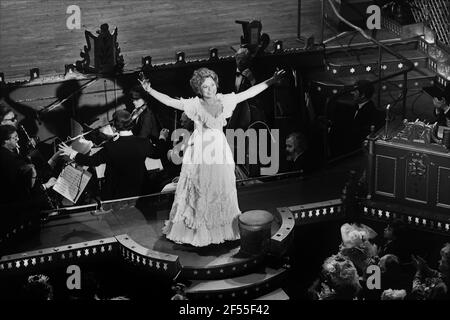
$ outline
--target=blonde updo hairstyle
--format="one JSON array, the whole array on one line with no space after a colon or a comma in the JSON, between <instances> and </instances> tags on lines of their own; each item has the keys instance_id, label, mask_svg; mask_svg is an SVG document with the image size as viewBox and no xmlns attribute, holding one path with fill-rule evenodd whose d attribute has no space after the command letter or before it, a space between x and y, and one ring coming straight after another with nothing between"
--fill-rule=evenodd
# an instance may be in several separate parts
<instances>
[{"instance_id":1,"label":"blonde updo hairstyle","mask_svg":"<svg viewBox=\"0 0 450 320\"><path fill-rule=\"evenodd\" d=\"M196 70L195 70L190 80L190 84L195 94L201 97L201 86L205 80L207 78L211 78L215 83L218 89L219 84L219 80L217 74L213 71L207 68L200 68Z\"/></svg>"}]
</instances>

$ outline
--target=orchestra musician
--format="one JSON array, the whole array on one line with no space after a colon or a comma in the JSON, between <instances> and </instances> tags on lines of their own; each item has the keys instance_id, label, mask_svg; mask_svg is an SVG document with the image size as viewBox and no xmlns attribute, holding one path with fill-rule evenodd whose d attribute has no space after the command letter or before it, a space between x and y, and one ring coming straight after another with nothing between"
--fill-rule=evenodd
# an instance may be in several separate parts
<instances>
[{"instance_id":1,"label":"orchestra musician","mask_svg":"<svg viewBox=\"0 0 450 320\"><path fill-rule=\"evenodd\" d=\"M105 143L102 149L92 155L87 155L76 152L73 148L65 143L62 143L59 148L62 154L68 156L78 164L88 166L98 166L104 163L106 164L105 177L105 182L101 196L102 200L117 199L141 195L145 192L145 187L148 182L145 161L147 157L155 159L159 158L161 153L159 144L153 145L149 139L133 135L131 130L133 125L131 114L125 110L117 110L113 116L113 127L118 133L118 137ZM167 139L168 135L168 129L167 131L162 138Z\"/></svg>"}]
</instances>

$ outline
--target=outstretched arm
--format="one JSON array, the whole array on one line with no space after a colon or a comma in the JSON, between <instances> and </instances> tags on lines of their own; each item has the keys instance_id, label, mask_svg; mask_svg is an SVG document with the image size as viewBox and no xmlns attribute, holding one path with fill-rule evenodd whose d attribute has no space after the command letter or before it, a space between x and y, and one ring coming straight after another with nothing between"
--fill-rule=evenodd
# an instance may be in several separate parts
<instances>
[{"instance_id":1,"label":"outstretched arm","mask_svg":"<svg viewBox=\"0 0 450 320\"><path fill-rule=\"evenodd\" d=\"M159 92L152 88L149 81L147 80L139 80L141 79L137 80L140 82L144 90L146 91L153 97L160 102L167 106L180 110L184 110L183 105L180 100L176 99L173 98L165 94Z\"/></svg>"},{"instance_id":2,"label":"outstretched arm","mask_svg":"<svg viewBox=\"0 0 450 320\"><path fill-rule=\"evenodd\" d=\"M245 91L244 91L240 93L236 94L236 103L239 103L248 99L252 98L260 93L266 89L273 84L277 82L284 76L286 72L283 70L277 70L272 77L256 85L251 87Z\"/></svg>"}]
</instances>

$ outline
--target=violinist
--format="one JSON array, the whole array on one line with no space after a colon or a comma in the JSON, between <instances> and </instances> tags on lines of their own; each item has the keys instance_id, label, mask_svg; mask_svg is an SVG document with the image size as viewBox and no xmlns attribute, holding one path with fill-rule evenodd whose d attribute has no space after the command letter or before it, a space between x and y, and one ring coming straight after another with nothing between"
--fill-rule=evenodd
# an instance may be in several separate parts
<instances>
[{"instance_id":1,"label":"violinist","mask_svg":"<svg viewBox=\"0 0 450 320\"><path fill-rule=\"evenodd\" d=\"M17 116L11 108L0 104L0 125L11 125L15 127L19 136L18 149L18 153L28 162L33 164L38 172L40 177L43 179L49 179L53 174L53 169L60 153L58 150L49 160L45 160L45 158L37 147L38 143L37 138L31 137L23 125L19 124Z\"/></svg>"},{"instance_id":2,"label":"violinist","mask_svg":"<svg viewBox=\"0 0 450 320\"><path fill-rule=\"evenodd\" d=\"M18 152L19 148L18 143L20 140L16 127L9 125L0 125L0 173L2 190L0 203L5 204L18 204L22 206L26 203L32 205L38 209L49 209L46 202L47 200L41 191L48 189L54 185L57 179L51 177L47 182L43 183L32 163L26 161L26 158L20 156Z\"/></svg>"}]
</instances>

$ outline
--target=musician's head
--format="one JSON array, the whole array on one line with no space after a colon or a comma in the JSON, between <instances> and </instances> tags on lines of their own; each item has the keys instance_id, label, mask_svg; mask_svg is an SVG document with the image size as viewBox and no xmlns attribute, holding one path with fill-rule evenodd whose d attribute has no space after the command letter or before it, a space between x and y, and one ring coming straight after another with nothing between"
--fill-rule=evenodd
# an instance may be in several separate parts
<instances>
[{"instance_id":1,"label":"musician's head","mask_svg":"<svg viewBox=\"0 0 450 320\"><path fill-rule=\"evenodd\" d=\"M10 125L6 124L8 125L0 125L0 144L1 146L6 148L11 151L15 150L18 146L19 137L18 136L17 130L15 126Z\"/></svg>"},{"instance_id":2,"label":"musician's head","mask_svg":"<svg viewBox=\"0 0 450 320\"><path fill-rule=\"evenodd\" d=\"M360 103L371 99L374 92L374 87L371 81L365 80L358 80L354 85L354 89L351 93L355 102Z\"/></svg>"},{"instance_id":3,"label":"musician's head","mask_svg":"<svg viewBox=\"0 0 450 320\"><path fill-rule=\"evenodd\" d=\"M288 161L295 161L296 157L306 151L308 147L307 142L305 135L300 132L294 132L290 134L289 135L286 140L286 157Z\"/></svg>"},{"instance_id":4,"label":"musician's head","mask_svg":"<svg viewBox=\"0 0 450 320\"><path fill-rule=\"evenodd\" d=\"M146 103L145 102L144 98L146 95L144 89L139 85L140 86L135 86L131 88L130 92L130 96L132 101L135 108L137 108L141 106Z\"/></svg>"},{"instance_id":5,"label":"musician's head","mask_svg":"<svg viewBox=\"0 0 450 320\"><path fill-rule=\"evenodd\" d=\"M238 49L238 50L235 54L235 59L237 67L240 71L244 71L245 69L249 68L251 61L251 54L248 48L242 47Z\"/></svg>"},{"instance_id":6,"label":"musician's head","mask_svg":"<svg viewBox=\"0 0 450 320\"><path fill-rule=\"evenodd\" d=\"M131 114L127 111L125 110L117 110L113 115L113 127L118 131L124 131L131 130L132 124Z\"/></svg>"},{"instance_id":7,"label":"musician's head","mask_svg":"<svg viewBox=\"0 0 450 320\"><path fill-rule=\"evenodd\" d=\"M209 69L205 68L201 68L194 71L193 75L190 80L190 84L193 90L196 94L202 98L208 98L215 97L218 88L219 82L217 74L213 71Z\"/></svg>"},{"instance_id":8,"label":"musician's head","mask_svg":"<svg viewBox=\"0 0 450 320\"><path fill-rule=\"evenodd\" d=\"M11 108L8 107L0 104L0 125L11 125L15 127L17 126L17 117L16 115Z\"/></svg>"}]
</instances>

